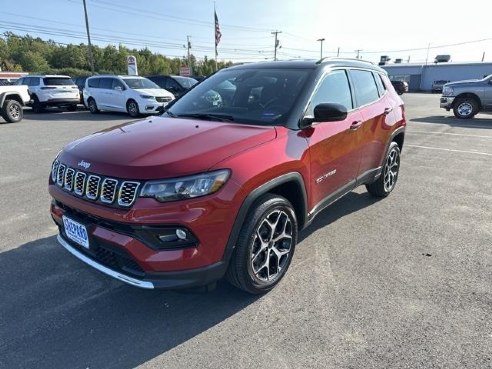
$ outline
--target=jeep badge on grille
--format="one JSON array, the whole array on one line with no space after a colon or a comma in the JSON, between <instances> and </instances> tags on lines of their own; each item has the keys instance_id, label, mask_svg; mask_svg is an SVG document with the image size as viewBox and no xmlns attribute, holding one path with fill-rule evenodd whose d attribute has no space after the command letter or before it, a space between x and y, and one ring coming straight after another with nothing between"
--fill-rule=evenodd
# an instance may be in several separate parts
<instances>
[{"instance_id":1,"label":"jeep badge on grille","mask_svg":"<svg viewBox=\"0 0 492 369\"><path fill-rule=\"evenodd\" d=\"M91 165L91 163L87 162L86 162L83 160L81 160L78 164L78 166L82 167L87 170Z\"/></svg>"}]
</instances>

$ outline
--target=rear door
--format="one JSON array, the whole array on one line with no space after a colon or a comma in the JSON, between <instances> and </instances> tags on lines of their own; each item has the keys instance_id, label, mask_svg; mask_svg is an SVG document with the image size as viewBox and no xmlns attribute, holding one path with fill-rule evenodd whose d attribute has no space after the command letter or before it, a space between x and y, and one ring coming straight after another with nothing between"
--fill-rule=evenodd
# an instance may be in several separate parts
<instances>
[{"instance_id":1,"label":"rear door","mask_svg":"<svg viewBox=\"0 0 492 369\"><path fill-rule=\"evenodd\" d=\"M360 162L360 139L356 128L362 124L362 117L358 109L354 109L354 101L346 70L341 69L329 72L322 80L312 98L307 111L307 115L313 115L314 107L321 103L338 103L343 105L348 109L348 114L345 120L337 122L322 122L314 124L307 137L310 148L311 164L311 191L312 197L311 206L313 212L318 206L322 207L339 193L350 190L355 184L355 180Z\"/></svg>"},{"instance_id":2,"label":"rear door","mask_svg":"<svg viewBox=\"0 0 492 369\"><path fill-rule=\"evenodd\" d=\"M358 136L360 140L362 154L359 168L358 169L357 177L362 177L370 174L380 166L381 158L386 148L387 139L391 125L385 123L387 119L392 120L393 116L392 112L393 108L391 102L388 98L389 94L387 89L378 73L367 70L353 69L350 72L350 77L354 86L356 101L356 105L359 109L362 116L363 123L358 129Z\"/></svg>"},{"instance_id":3,"label":"rear door","mask_svg":"<svg viewBox=\"0 0 492 369\"><path fill-rule=\"evenodd\" d=\"M112 101L112 96L111 92L112 88L112 82L113 78L109 77L101 77L99 81L98 89L95 89L96 93L96 102L100 107L104 108L108 108L113 111L114 105Z\"/></svg>"},{"instance_id":4,"label":"rear door","mask_svg":"<svg viewBox=\"0 0 492 369\"><path fill-rule=\"evenodd\" d=\"M486 85L484 87L484 93L483 104L486 110L491 111L492 109L492 76L488 81Z\"/></svg>"}]
</instances>

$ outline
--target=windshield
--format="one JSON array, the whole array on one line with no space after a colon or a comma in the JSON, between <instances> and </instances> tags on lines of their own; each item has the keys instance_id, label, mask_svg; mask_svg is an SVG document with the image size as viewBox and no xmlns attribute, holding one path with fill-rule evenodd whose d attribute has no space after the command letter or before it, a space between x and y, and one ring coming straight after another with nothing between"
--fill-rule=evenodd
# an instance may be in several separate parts
<instances>
[{"instance_id":1,"label":"windshield","mask_svg":"<svg viewBox=\"0 0 492 369\"><path fill-rule=\"evenodd\" d=\"M190 88L197 83L198 83L198 81L192 78L179 76L175 76L174 78L183 88L188 89Z\"/></svg>"},{"instance_id":2,"label":"windshield","mask_svg":"<svg viewBox=\"0 0 492 369\"><path fill-rule=\"evenodd\" d=\"M134 89L160 89L160 87L153 82L146 78L124 78L123 80L127 85L129 88Z\"/></svg>"},{"instance_id":3,"label":"windshield","mask_svg":"<svg viewBox=\"0 0 492 369\"><path fill-rule=\"evenodd\" d=\"M200 119L214 119L214 117L227 117L227 120L242 123L268 125L280 125L284 124L306 81L310 71L306 69L265 69L235 69L222 71L210 77L195 87L175 103L168 111L169 115L179 117L188 117Z\"/></svg>"}]
</instances>

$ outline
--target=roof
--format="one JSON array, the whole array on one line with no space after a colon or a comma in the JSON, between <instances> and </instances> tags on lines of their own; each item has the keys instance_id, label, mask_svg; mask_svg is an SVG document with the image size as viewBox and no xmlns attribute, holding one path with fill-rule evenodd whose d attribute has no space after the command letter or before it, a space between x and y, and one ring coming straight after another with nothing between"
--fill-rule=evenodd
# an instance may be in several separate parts
<instances>
[{"instance_id":1,"label":"roof","mask_svg":"<svg viewBox=\"0 0 492 369\"><path fill-rule=\"evenodd\" d=\"M426 64L422 63L407 63L387 64L382 67L385 68L393 68L416 67L442 67L463 66L480 66L478 65L492 67L492 62L448 62L432 63L434 62Z\"/></svg>"},{"instance_id":2,"label":"roof","mask_svg":"<svg viewBox=\"0 0 492 369\"><path fill-rule=\"evenodd\" d=\"M44 75L40 74L32 75L30 74L25 77L32 77L49 78L71 78L70 76L66 75Z\"/></svg>"}]
</instances>

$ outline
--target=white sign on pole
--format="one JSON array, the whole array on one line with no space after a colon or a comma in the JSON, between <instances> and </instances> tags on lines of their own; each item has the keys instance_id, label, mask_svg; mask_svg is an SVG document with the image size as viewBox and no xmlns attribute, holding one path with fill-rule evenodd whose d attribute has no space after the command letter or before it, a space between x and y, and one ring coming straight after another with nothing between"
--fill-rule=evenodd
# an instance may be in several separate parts
<instances>
[{"instance_id":1,"label":"white sign on pole","mask_svg":"<svg viewBox=\"0 0 492 369\"><path fill-rule=\"evenodd\" d=\"M128 75L132 75L137 76L138 74L137 61L135 56L130 55L130 56L127 57Z\"/></svg>"}]
</instances>

